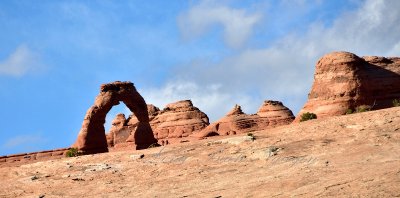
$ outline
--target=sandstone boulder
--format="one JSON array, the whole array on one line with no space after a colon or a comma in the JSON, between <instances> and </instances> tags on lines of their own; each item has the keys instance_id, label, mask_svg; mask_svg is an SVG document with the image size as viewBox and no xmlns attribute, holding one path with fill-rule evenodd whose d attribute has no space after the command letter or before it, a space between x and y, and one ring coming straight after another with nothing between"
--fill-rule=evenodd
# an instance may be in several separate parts
<instances>
[{"instance_id":1,"label":"sandstone boulder","mask_svg":"<svg viewBox=\"0 0 400 198\"><path fill-rule=\"evenodd\" d=\"M297 122L303 113L308 112L314 113L320 118L344 114L349 110L353 110L362 105L367 105L374 109L378 109L387 108L392 106L392 100L400 98L400 58L389 58L373 56L359 57L357 55L347 52L334 52L324 56L317 62L315 71L314 80L311 90L308 96L308 100L296 118Z\"/></svg>"}]
</instances>

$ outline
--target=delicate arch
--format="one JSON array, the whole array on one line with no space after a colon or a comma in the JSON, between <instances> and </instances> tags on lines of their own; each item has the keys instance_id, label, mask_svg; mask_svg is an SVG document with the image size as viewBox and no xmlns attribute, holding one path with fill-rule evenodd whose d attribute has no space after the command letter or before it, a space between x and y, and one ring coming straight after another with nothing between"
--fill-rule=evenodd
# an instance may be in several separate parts
<instances>
[{"instance_id":1,"label":"delicate arch","mask_svg":"<svg viewBox=\"0 0 400 198\"><path fill-rule=\"evenodd\" d=\"M95 103L86 113L80 132L76 141L72 146L83 152L85 154L91 154L95 153L108 152L108 149L104 125L107 113L109 112L114 105L118 105L121 101L132 111L139 121L139 123L134 135L134 141L136 145L136 149L142 149L147 148L152 144L157 142L153 135L153 133L149 123L149 118L146 104L144 99L137 91L133 83L129 82L130 81L124 82L117 81L115 82L101 85L100 92L96 98Z\"/></svg>"}]
</instances>

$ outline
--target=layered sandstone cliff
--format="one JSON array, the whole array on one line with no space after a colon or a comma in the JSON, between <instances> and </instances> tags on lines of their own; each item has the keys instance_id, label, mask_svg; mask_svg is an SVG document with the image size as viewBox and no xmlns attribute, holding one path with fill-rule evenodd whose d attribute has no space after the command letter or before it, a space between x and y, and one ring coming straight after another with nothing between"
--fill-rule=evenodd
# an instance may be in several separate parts
<instances>
[{"instance_id":1,"label":"layered sandstone cliff","mask_svg":"<svg viewBox=\"0 0 400 198\"><path fill-rule=\"evenodd\" d=\"M232 135L265 129L272 128L277 126L290 124L294 120L294 116L291 110L284 106L281 102L277 101L266 100L260 108L256 114L245 114L239 105L235 105L235 107L222 118L204 129L200 133L192 135L195 137L201 138L218 135Z\"/></svg>"},{"instance_id":2,"label":"layered sandstone cliff","mask_svg":"<svg viewBox=\"0 0 400 198\"><path fill-rule=\"evenodd\" d=\"M357 55L347 52L334 52L324 56L317 62L315 72L312 88L308 96L308 100L296 118L297 122L303 113L308 112L314 113L320 118L337 115L344 115L348 110L353 110L362 105L367 105L374 109L378 109L387 108L392 106L392 100L400 98L400 58L389 58L373 56L358 57Z\"/></svg>"}]
</instances>

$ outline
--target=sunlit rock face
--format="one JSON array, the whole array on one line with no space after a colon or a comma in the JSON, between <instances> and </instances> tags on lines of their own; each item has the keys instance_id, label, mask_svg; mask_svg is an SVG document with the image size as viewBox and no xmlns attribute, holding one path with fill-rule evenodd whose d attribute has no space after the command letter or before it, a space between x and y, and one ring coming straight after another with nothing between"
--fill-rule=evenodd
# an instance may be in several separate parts
<instances>
[{"instance_id":1,"label":"sunlit rock face","mask_svg":"<svg viewBox=\"0 0 400 198\"><path fill-rule=\"evenodd\" d=\"M318 118L345 114L349 109L353 110L362 105L367 105L374 109L378 109L387 108L392 106L392 100L400 98L400 58L396 57L389 58L373 56L358 57L357 55L347 52L333 52L324 56L317 62L315 71L314 80L311 90L308 96L308 100L297 116L295 121L298 121L303 113L310 112L317 114Z\"/></svg>"},{"instance_id":2,"label":"sunlit rock face","mask_svg":"<svg viewBox=\"0 0 400 198\"><path fill-rule=\"evenodd\" d=\"M158 141L159 144L163 145L171 143L179 142L179 139L187 137L200 131L209 125L209 120L207 115L196 107L193 104L190 100L184 100L168 104L163 110L150 104L147 105L150 123L154 136ZM136 130L137 124L139 121L135 115L131 115L126 120L124 115L119 113L114 120L110 131L107 135L108 145L112 147L117 147L126 146L125 142L131 142L132 136L126 136L131 132Z\"/></svg>"}]
</instances>

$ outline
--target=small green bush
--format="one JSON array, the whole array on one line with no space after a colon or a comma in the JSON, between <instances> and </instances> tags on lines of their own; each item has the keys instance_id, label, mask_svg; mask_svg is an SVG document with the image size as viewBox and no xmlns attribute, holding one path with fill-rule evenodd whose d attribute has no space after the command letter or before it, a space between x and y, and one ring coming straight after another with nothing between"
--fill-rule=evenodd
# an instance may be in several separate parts
<instances>
[{"instance_id":1,"label":"small green bush","mask_svg":"<svg viewBox=\"0 0 400 198\"><path fill-rule=\"evenodd\" d=\"M254 134L249 132L248 134L247 132L247 136L252 137L250 138L254 141L256 139L254 135Z\"/></svg>"},{"instance_id":2,"label":"small green bush","mask_svg":"<svg viewBox=\"0 0 400 198\"><path fill-rule=\"evenodd\" d=\"M153 143L147 148L151 148L160 147L161 145L157 143Z\"/></svg>"},{"instance_id":3,"label":"small green bush","mask_svg":"<svg viewBox=\"0 0 400 198\"><path fill-rule=\"evenodd\" d=\"M361 105L357 107L356 108L356 113L366 112L371 110L373 108L371 106L367 105Z\"/></svg>"},{"instance_id":4,"label":"small green bush","mask_svg":"<svg viewBox=\"0 0 400 198\"><path fill-rule=\"evenodd\" d=\"M301 116L300 122L306 121L308 120L317 119L317 115L313 113L307 112L305 114L304 112Z\"/></svg>"},{"instance_id":5,"label":"small green bush","mask_svg":"<svg viewBox=\"0 0 400 198\"><path fill-rule=\"evenodd\" d=\"M345 115L351 114L355 112L351 109L347 109L345 114L347 114Z\"/></svg>"},{"instance_id":6,"label":"small green bush","mask_svg":"<svg viewBox=\"0 0 400 198\"><path fill-rule=\"evenodd\" d=\"M66 153L66 157L75 157L80 155L81 154L78 150L77 148L70 148Z\"/></svg>"},{"instance_id":7,"label":"small green bush","mask_svg":"<svg viewBox=\"0 0 400 198\"><path fill-rule=\"evenodd\" d=\"M399 107L400 105L400 99L394 99L392 102L394 107Z\"/></svg>"}]
</instances>

